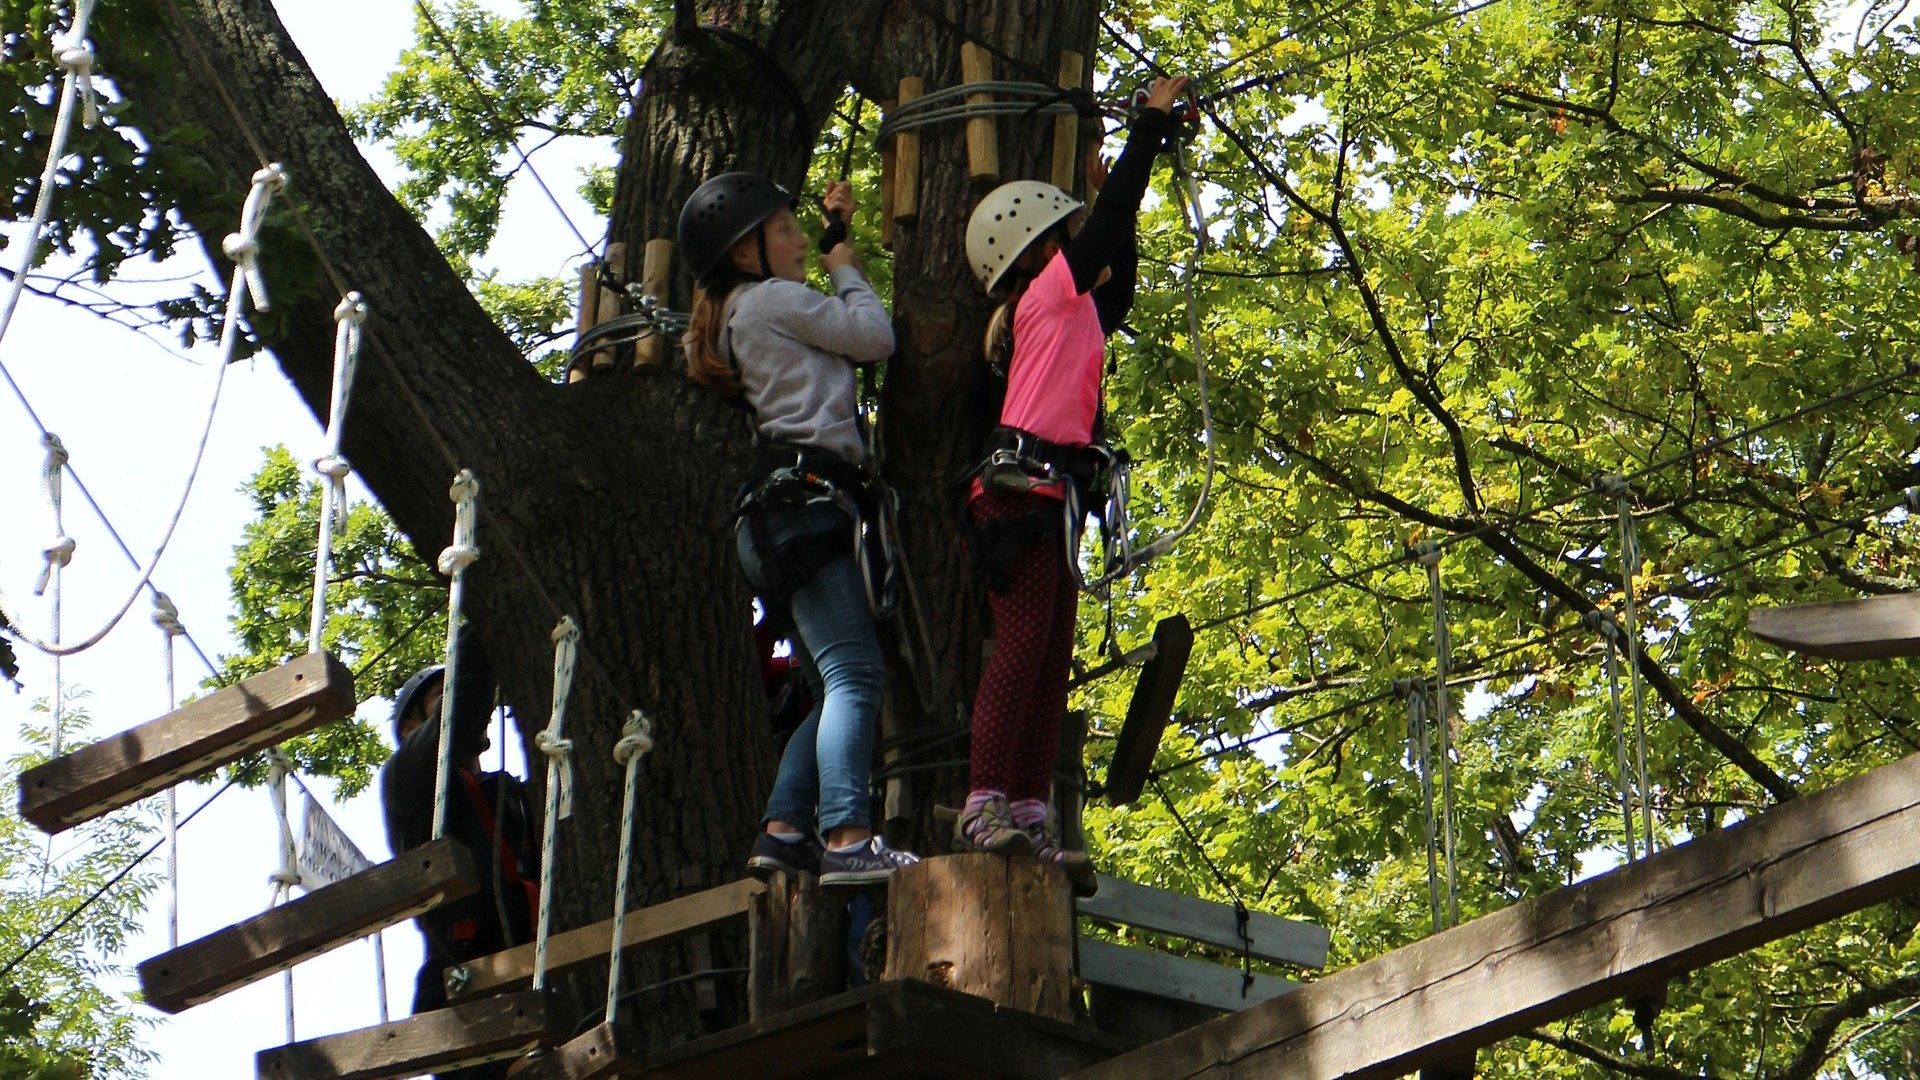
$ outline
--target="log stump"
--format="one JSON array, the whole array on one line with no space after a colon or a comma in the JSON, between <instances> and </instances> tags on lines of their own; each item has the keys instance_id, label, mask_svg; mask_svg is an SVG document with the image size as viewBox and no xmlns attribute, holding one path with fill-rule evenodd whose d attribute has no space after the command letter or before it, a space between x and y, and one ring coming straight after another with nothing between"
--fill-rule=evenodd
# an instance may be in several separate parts
<instances>
[{"instance_id":1,"label":"log stump","mask_svg":"<svg viewBox=\"0 0 1920 1080\"><path fill-rule=\"evenodd\" d=\"M895 873L888 884L886 979L913 978L981 997L1000 1005L1067 1022L1073 1021L1071 978L1074 923L1067 879L1060 869L1033 859L973 853L926 859Z\"/></svg>"},{"instance_id":2,"label":"log stump","mask_svg":"<svg viewBox=\"0 0 1920 1080\"><path fill-rule=\"evenodd\" d=\"M748 993L750 1019L757 1020L837 994L846 989L846 944L847 910L845 899L823 891L814 875L777 873L768 878L766 890L752 898L748 909L749 949Z\"/></svg>"}]
</instances>

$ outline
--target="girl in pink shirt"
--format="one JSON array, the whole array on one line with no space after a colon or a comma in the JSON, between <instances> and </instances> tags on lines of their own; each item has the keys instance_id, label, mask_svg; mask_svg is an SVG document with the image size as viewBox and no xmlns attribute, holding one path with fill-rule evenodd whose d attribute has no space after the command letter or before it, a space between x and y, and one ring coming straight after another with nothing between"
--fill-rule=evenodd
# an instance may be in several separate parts
<instances>
[{"instance_id":1,"label":"girl in pink shirt","mask_svg":"<svg viewBox=\"0 0 1920 1080\"><path fill-rule=\"evenodd\" d=\"M968 497L974 547L988 579L996 643L976 693L972 721L969 799L957 825L957 838L968 848L1011 854L1033 854L1060 865L1083 896L1096 888L1095 870L1085 853L1064 848L1049 804L1073 649L1078 587L1070 566L1079 522L1068 522L1069 484L1084 489L1104 462L1096 437L1106 336L1120 325L1133 301L1137 265L1136 218L1155 158L1172 133L1171 111L1189 82L1181 77L1155 80L1104 187L1095 168L1088 178L1100 196L1078 231L1071 227L1081 204L1051 185L1028 180L1005 183L987 196L969 218L967 257L989 293L1001 299L986 333L985 357L1007 380L1004 405Z\"/></svg>"}]
</instances>

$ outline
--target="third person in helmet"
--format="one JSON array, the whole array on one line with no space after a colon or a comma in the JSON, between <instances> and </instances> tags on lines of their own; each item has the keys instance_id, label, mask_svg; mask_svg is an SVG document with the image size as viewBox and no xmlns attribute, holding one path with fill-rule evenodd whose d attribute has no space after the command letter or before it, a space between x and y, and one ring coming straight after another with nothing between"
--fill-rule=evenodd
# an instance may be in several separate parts
<instances>
[{"instance_id":1,"label":"third person in helmet","mask_svg":"<svg viewBox=\"0 0 1920 1080\"><path fill-rule=\"evenodd\" d=\"M1038 856L1061 866L1082 895L1096 888L1095 870L1085 853L1064 848L1050 801L1073 646L1078 587L1070 561L1079 526L1069 511L1102 463L1097 434L1105 340L1132 307L1136 274L1135 221L1154 159L1173 133L1172 109L1188 88L1186 77L1155 79L1110 176L1093 164L1088 175L1099 196L1082 224L1079 202L1051 184L1020 180L996 187L971 214L966 235L969 263L997 305L986 332L985 358L1006 380L1004 403L967 497L973 544L988 581L996 644L977 688L972 721L969 797L957 824L957 840L971 849Z\"/></svg>"}]
</instances>

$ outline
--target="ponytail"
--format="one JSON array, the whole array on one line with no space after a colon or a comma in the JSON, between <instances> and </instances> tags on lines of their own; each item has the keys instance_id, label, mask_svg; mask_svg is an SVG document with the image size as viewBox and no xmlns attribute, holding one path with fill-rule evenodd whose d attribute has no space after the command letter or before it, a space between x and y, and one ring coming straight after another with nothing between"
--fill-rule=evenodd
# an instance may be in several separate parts
<instances>
[{"instance_id":1,"label":"ponytail","mask_svg":"<svg viewBox=\"0 0 1920 1080\"><path fill-rule=\"evenodd\" d=\"M742 278L732 275L720 275L715 279L696 286L693 293L688 326L682 340L689 378L725 396L732 397L742 392L743 385L733 363L721 351L719 339L723 329L725 304L735 287L742 283Z\"/></svg>"},{"instance_id":2,"label":"ponytail","mask_svg":"<svg viewBox=\"0 0 1920 1080\"><path fill-rule=\"evenodd\" d=\"M1016 277L1005 297L996 307L990 317L983 339L983 355L991 370L1003 379L1008 371L1013 351L1013 329L1017 306L1033 279L1033 275L1017 271L1009 276Z\"/></svg>"}]
</instances>

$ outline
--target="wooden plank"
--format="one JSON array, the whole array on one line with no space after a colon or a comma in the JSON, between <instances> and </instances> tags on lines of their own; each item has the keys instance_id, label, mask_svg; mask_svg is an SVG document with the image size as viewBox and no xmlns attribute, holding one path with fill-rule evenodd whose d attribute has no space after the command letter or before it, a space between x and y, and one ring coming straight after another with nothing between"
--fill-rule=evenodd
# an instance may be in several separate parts
<instances>
[{"instance_id":1,"label":"wooden plank","mask_svg":"<svg viewBox=\"0 0 1920 1080\"><path fill-rule=\"evenodd\" d=\"M641 1038L625 1025L602 1022L585 1033L533 1060L531 1064L514 1074L515 1080L602 1080L606 1078L640 1076L644 1071Z\"/></svg>"},{"instance_id":2,"label":"wooden plank","mask_svg":"<svg viewBox=\"0 0 1920 1080\"><path fill-rule=\"evenodd\" d=\"M146 1003L164 1012L177 1013L455 899L472 894L478 887L470 856L458 842L445 838L417 847L388 862L275 907L258 916L183 945L139 964L137 969Z\"/></svg>"},{"instance_id":3,"label":"wooden plank","mask_svg":"<svg viewBox=\"0 0 1920 1080\"><path fill-rule=\"evenodd\" d=\"M1193 643L1193 633L1183 613L1158 621L1152 639L1154 654L1142 667L1116 746L1105 786L1110 804L1120 806L1132 803L1140 797L1165 726L1169 722Z\"/></svg>"},{"instance_id":4,"label":"wooden plank","mask_svg":"<svg viewBox=\"0 0 1920 1080\"><path fill-rule=\"evenodd\" d=\"M622 948L650 947L667 944L746 915L749 898L764 890L764 884L752 879L743 880L627 913ZM448 972L448 991L450 999L468 999L532 980L534 945L527 944L477 959ZM606 958L611 948L612 919L551 936L549 943L548 970L550 975Z\"/></svg>"},{"instance_id":5,"label":"wooden plank","mask_svg":"<svg viewBox=\"0 0 1920 1080\"><path fill-rule=\"evenodd\" d=\"M1055 115L1052 139L1051 177L1053 185L1070 194L1074 191L1079 170L1078 137L1081 120L1077 113L1068 112ZM1084 72L1084 56L1071 50L1061 52L1058 73L1057 85L1064 90L1075 90L1081 86ZM1085 194L1089 199L1094 193L1090 191Z\"/></svg>"},{"instance_id":6,"label":"wooden plank","mask_svg":"<svg viewBox=\"0 0 1920 1080\"><path fill-rule=\"evenodd\" d=\"M996 125L992 116L974 116L965 121L970 181L989 185L999 179L999 168ZM970 84L988 82L993 78L992 59L986 50L972 42L962 42L961 47L963 81ZM969 93L965 100L970 105L990 104L994 99L990 93Z\"/></svg>"},{"instance_id":7,"label":"wooden plank","mask_svg":"<svg viewBox=\"0 0 1920 1080\"><path fill-rule=\"evenodd\" d=\"M1920 655L1920 593L1906 593L1832 602L1755 609L1749 612L1748 627L1755 636L1789 649L1827 658L1846 660L1881 659Z\"/></svg>"},{"instance_id":8,"label":"wooden plank","mask_svg":"<svg viewBox=\"0 0 1920 1080\"><path fill-rule=\"evenodd\" d=\"M1884 900L1920 887L1920 755L1915 755L1586 882L1534 898L1319 980L1282 997L1206 1024L1077 1074L1084 1080L1126 1077L1286 1077L1292 1080L1397 1076L1461 1058L1465 1052Z\"/></svg>"},{"instance_id":9,"label":"wooden plank","mask_svg":"<svg viewBox=\"0 0 1920 1080\"><path fill-rule=\"evenodd\" d=\"M1170 934L1236 951L1242 948L1236 912L1231 905L1204 900L1170 890L1148 887L1101 874L1097 895L1076 900L1077 914L1107 925L1132 927ZM1318 968L1325 966L1331 931L1315 924L1249 911L1247 927L1251 955L1261 960Z\"/></svg>"},{"instance_id":10,"label":"wooden plank","mask_svg":"<svg viewBox=\"0 0 1920 1080\"><path fill-rule=\"evenodd\" d=\"M717 1077L751 1077L755 1080L898 1080L903 1077L992 1078L1051 1078L1113 1055L1126 1044L1112 1035L1006 1008L966 994L911 980L891 979L659 1052L644 1074L651 1080L712 1080Z\"/></svg>"},{"instance_id":11,"label":"wooden plank","mask_svg":"<svg viewBox=\"0 0 1920 1080\"><path fill-rule=\"evenodd\" d=\"M261 1080L374 1080L450 1071L461 1067L519 1056L565 1035L566 1025L546 992L529 990L469 1002L383 1024L261 1051L256 1056L256 1076Z\"/></svg>"},{"instance_id":12,"label":"wooden plank","mask_svg":"<svg viewBox=\"0 0 1920 1080\"><path fill-rule=\"evenodd\" d=\"M896 175L896 185L892 212L894 221L899 224L910 224L918 220L918 207L920 146L920 130L907 128L894 135ZM924 78L911 76L900 80L897 97L899 105L903 106L924 94Z\"/></svg>"},{"instance_id":13,"label":"wooden plank","mask_svg":"<svg viewBox=\"0 0 1920 1080\"><path fill-rule=\"evenodd\" d=\"M1084 937L1078 941L1079 974L1083 981L1175 1001L1182 1001L1230 1012L1261 1003L1299 988L1299 983L1268 974L1254 972L1252 985L1247 985L1241 970L1206 961Z\"/></svg>"},{"instance_id":14,"label":"wooden plank","mask_svg":"<svg viewBox=\"0 0 1920 1080\"><path fill-rule=\"evenodd\" d=\"M256 750L351 715L356 705L352 674L343 664L326 654L309 654L220 690L165 715L79 749L20 774L19 814L48 833L57 833L100 816L181 781L205 774Z\"/></svg>"}]
</instances>

